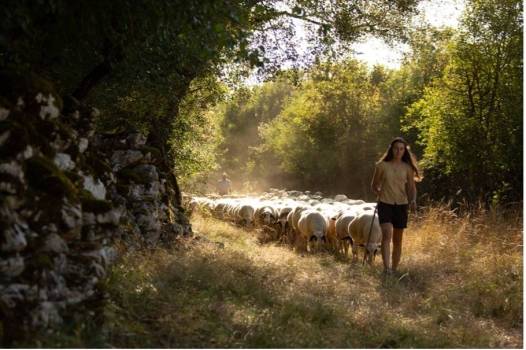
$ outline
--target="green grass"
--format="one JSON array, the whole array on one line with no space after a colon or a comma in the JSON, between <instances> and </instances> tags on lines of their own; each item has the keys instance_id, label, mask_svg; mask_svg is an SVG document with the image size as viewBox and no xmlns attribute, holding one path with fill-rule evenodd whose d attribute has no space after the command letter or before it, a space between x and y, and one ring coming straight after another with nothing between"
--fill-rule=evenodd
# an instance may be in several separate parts
<instances>
[{"instance_id":1,"label":"green grass","mask_svg":"<svg viewBox=\"0 0 526 350\"><path fill-rule=\"evenodd\" d=\"M196 348L424 348L522 348L522 282L522 219L496 219L484 214L468 217L458 217L443 208L428 208L418 221L414 220L406 232L401 267L402 277L382 277L380 257L371 268L325 253L299 255L285 246L266 241L258 233L207 217L194 214L192 221L194 231L204 239L181 240L170 248L129 253L115 266L107 283L109 298L104 313L103 341L99 337L97 344L123 348L149 347Z\"/></svg>"}]
</instances>

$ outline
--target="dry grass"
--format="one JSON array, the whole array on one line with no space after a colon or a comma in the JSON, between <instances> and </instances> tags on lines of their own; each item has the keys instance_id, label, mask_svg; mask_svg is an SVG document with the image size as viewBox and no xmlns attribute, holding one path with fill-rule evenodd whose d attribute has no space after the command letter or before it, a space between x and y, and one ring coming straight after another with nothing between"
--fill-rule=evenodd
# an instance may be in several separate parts
<instances>
[{"instance_id":1,"label":"dry grass","mask_svg":"<svg viewBox=\"0 0 526 350\"><path fill-rule=\"evenodd\" d=\"M261 234L207 217L193 215L192 224L199 239L181 240L171 248L128 253L115 268L107 284L109 299L104 316L106 326L92 339L81 331L75 342L62 341L61 345L73 344L77 347L94 347L275 348L369 348L386 347L409 348L522 348L523 306L522 213L505 217L483 212L473 215L458 217L444 206L425 208L420 218L413 218L404 238L404 250L401 265L402 276L384 278L381 273L381 259L377 258L374 266L366 267L326 253L300 256L285 246L265 241Z\"/></svg>"},{"instance_id":2,"label":"dry grass","mask_svg":"<svg viewBox=\"0 0 526 350\"><path fill-rule=\"evenodd\" d=\"M406 232L401 268L404 276L384 278L381 274L381 262L377 259L374 267L365 267L325 253L300 256L287 247L274 243L262 243L256 232L244 229L207 217L196 215L192 220L194 231L206 238L179 242L172 250L163 249L127 255L115 270L109 285L112 302L108 319L113 322L108 332L108 344L119 347L159 347L328 348L383 347L452 348L522 347L522 216L514 219L497 219L486 213L460 217L443 207L426 208L420 219L414 219Z\"/></svg>"}]
</instances>

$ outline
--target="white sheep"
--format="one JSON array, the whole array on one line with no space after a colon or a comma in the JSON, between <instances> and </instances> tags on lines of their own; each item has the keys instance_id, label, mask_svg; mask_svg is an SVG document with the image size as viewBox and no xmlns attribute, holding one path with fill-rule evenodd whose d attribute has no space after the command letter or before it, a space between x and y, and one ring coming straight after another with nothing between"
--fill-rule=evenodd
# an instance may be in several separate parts
<instances>
[{"instance_id":1,"label":"white sheep","mask_svg":"<svg viewBox=\"0 0 526 350\"><path fill-rule=\"evenodd\" d=\"M348 228L349 233L352 239L352 245L353 261L356 261L358 254L358 246L364 246L366 257L369 264L372 264L374 256L381 246L382 234L379 222L378 217L374 212L367 211L361 213L349 223Z\"/></svg>"},{"instance_id":2,"label":"white sheep","mask_svg":"<svg viewBox=\"0 0 526 350\"><path fill-rule=\"evenodd\" d=\"M347 210L340 215L337 219L335 223L335 233L338 244L337 245L337 251L344 254L344 256L347 256L349 247L353 243L352 238L349 232L349 224L354 220L356 216L356 212L351 210Z\"/></svg>"},{"instance_id":3,"label":"white sheep","mask_svg":"<svg viewBox=\"0 0 526 350\"><path fill-rule=\"evenodd\" d=\"M249 204L245 204L241 203L236 206L233 208L234 219L236 223L247 226L252 226L252 225L254 221L254 213L255 211L253 206Z\"/></svg>"},{"instance_id":4,"label":"white sheep","mask_svg":"<svg viewBox=\"0 0 526 350\"><path fill-rule=\"evenodd\" d=\"M277 222L277 215L274 208L270 205L269 204L265 204L260 206L256 208L254 218L256 225L265 225L269 226Z\"/></svg>"},{"instance_id":5,"label":"white sheep","mask_svg":"<svg viewBox=\"0 0 526 350\"><path fill-rule=\"evenodd\" d=\"M287 230L287 218L289 214L292 210L292 207L288 206L284 206L286 207L281 207L278 211L278 223L280 226L280 232L282 236L283 237L288 237L286 236Z\"/></svg>"},{"instance_id":6,"label":"white sheep","mask_svg":"<svg viewBox=\"0 0 526 350\"><path fill-rule=\"evenodd\" d=\"M306 210L301 213L301 216L298 222L298 228L299 236L297 240L297 247L301 250L307 250L307 243L310 245L314 241L316 241L316 248L318 248L321 242L326 242L327 225L327 221L323 214L315 210Z\"/></svg>"}]
</instances>

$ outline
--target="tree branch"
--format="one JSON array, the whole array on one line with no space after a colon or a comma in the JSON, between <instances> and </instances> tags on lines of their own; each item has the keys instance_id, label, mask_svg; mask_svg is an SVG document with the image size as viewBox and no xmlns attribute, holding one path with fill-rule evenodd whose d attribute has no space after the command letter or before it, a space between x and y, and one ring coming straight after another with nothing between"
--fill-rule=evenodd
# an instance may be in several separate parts
<instances>
[{"instance_id":1,"label":"tree branch","mask_svg":"<svg viewBox=\"0 0 526 350\"><path fill-rule=\"evenodd\" d=\"M71 95L80 101L85 99L90 91L108 75L111 71L111 64L106 60L105 60L88 73L88 75L83 78L79 85Z\"/></svg>"},{"instance_id":2,"label":"tree branch","mask_svg":"<svg viewBox=\"0 0 526 350\"><path fill-rule=\"evenodd\" d=\"M286 16L295 18L314 24L321 26L325 26L330 25L330 23L322 22L313 19L307 16L303 16L299 15L286 11L277 11L274 13L278 16Z\"/></svg>"},{"instance_id":3,"label":"tree branch","mask_svg":"<svg viewBox=\"0 0 526 350\"><path fill-rule=\"evenodd\" d=\"M103 62L94 67L81 81L72 94L72 96L80 101L84 100L92 89L102 81L105 77L111 73L113 64L117 63L123 60L124 56L122 52L122 48L119 46L115 47L107 38L104 42L104 49L103 47L104 58Z\"/></svg>"}]
</instances>

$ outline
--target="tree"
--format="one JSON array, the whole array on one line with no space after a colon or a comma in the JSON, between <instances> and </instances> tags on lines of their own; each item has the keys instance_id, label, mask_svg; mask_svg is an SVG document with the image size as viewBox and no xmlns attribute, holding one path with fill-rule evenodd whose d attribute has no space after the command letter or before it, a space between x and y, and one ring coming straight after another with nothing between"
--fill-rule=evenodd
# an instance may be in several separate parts
<instances>
[{"instance_id":1,"label":"tree","mask_svg":"<svg viewBox=\"0 0 526 350\"><path fill-rule=\"evenodd\" d=\"M424 164L435 180L434 196L450 196L459 190L464 191L464 196L472 201L481 199L487 202L502 202L520 199L522 191L522 13L521 1L474 0L469 2L462 23L462 29L449 48L449 61L444 71L444 75L425 90L424 96L411 106L406 121L418 130L420 143L424 149Z\"/></svg>"},{"instance_id":2,"label":"tree","mask_svg":"<svg viewBox=\"0 0 526 350\"><path fill-rule=\"evenodd\" d=\"M178 117L174 120L173 133L170 138L170 151L175 163L175 168L181 182L181 186L187 191L196 191L201 189L207 180L208 174L217 169L217 162L218 148L223 139L221 134L219 114L210 106L215 106L224 99L226 92L226 87L222 84L213 75L192 81L190 89L179 106Z\"/></svg>"},{"instance_id":3,"label":"tree","mask_svg":"<svg viewBox=\"0 0 526 350\"><path fill-rule=\"evenodd\" d=\"M103 111L100 125L111 127L129 124L150 132L149 142L161 150L167 169L176 164L168 151L169 138L174 135L172 128L180 124L172 122L178 115L180 103L188 92L193 80L215 74L227 62L238 61L261 67L277 67L282 59L297 58L288 50L285 55L271 55L281 46L293 47L290 30L282 30L280 24L290 23L293 17L310 23L315 55L328 51L337 41L348 42L368 33L377 34L390 38L403 36L409 18L416 10L417 0L373 0L365 2L342 2L334 0L319 2L295 0L285 2L274 0L206 1L128 0L104 1L82 1L46 0L37 2L8 0L0 9L3 20L0 24L0 69L30 70L53 80L62 94L71 94L77 98L90 101ZM173 185L178 187L174 176Z\"/></svg>"},{"instance_id":4,"label":"tree","mask_svg":"<svg viewBox=\"0 0 526 350\"><path fill-rule=\"evenodd\" d=\"M261 149L274 154L280 161L280 171L287 177L293 177L295 187L329 191L343 191L352 195L363 197L368 193L368 182L374 162L370 162L378 152L378 145L375 141L376 131L375 115L378 109L378 101L375 88L371 83L371 77L363 64L353 60L349 60L341 64L322 64L308 72L308 78L295 92L281 113L273 120L261 126L260 131L263 142Z\"/></svg>"}]
</instances>

